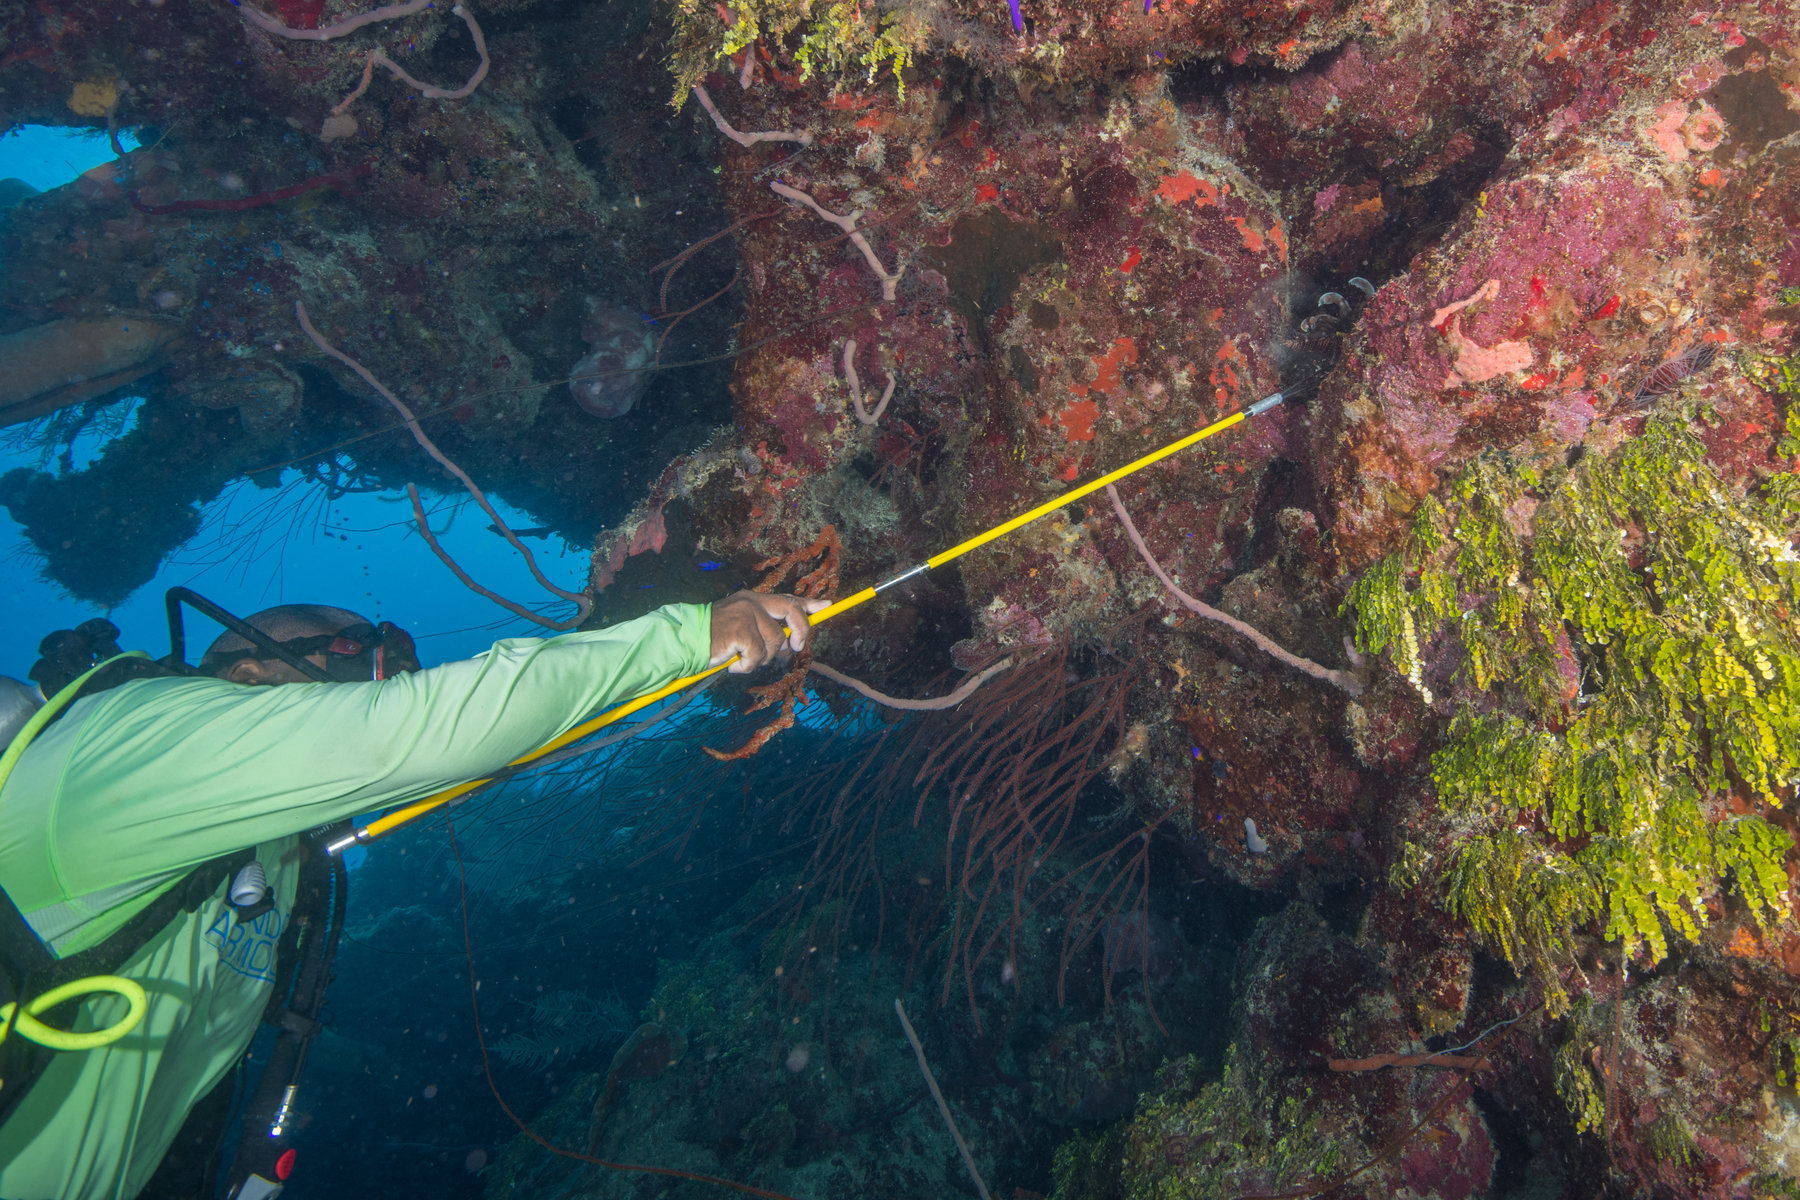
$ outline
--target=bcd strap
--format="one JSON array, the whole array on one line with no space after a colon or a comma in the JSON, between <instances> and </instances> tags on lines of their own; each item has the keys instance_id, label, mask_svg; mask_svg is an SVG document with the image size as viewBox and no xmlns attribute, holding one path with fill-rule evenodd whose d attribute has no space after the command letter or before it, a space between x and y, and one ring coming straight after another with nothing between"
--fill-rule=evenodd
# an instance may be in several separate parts
<instances>
[{"instance_id":1,"label":"bcd strap","mask_svg":"<svg viewBox=\"0 0 1800 1200\"><path fill-rule=\"evenodd\" d=\"M59 960L36 934L5 890L0 887L0 1004L30 999L72 980L94 975L110 975L180 915L195 912L231 877L255 856L252 848L201 864L96 946ZM23 1038L10 1037L0 1045L0 1123L4 1123L53 1058L55 1052ZM41 1015L47 1023L66 1028L74 1022L81 1000L72 999Z\"/></svg>"},{"instance_id":2,"label":"bcd strap","mask_svg":"<svg viewBox=\"0 0 1800 1200\"><path fill-rule=\"evenodd\" d=\"M301 998L291 996L297 971L303 956L298 950L302 935L326 930L332 911L331 891L333 880L329 858L320 849L321 842L316 836L301 840L302 859L290 916L277 941L275 958L276 972L271 994L261 1019L263 1023L283 1028L282 1014Z\"/></svg>"}]
</instances>

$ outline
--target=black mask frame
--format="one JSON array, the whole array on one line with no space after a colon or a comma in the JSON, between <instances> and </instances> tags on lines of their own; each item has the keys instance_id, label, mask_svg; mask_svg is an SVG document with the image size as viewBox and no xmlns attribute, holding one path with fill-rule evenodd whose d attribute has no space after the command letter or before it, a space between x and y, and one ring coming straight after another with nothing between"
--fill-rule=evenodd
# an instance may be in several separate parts
<instances>
[{"instance_id":1,"label":"black mask frame","mask_svg":"<svg viewBox=\"0 0 1800 1200\"><path fill-rule=\"evenodd\" d=\"M250 642L269 657L285 662L311 679L320 682L333 682L333 677L324 670L211 601L186 587L176 587L166 590L165 600L170 636L170 655L166 662L172 666L185 668L185 636L181 607L184 603Z\"/></svg>"},{"instance_id":2,"label":"black mask frame","mask_svg":"<svg viewBox=\"0 0 1800 1200\"><path fill-rule=\"evenodd\" d=\"M235 657L278 658L318 682L360 682L390 678L395 672L418 669L417 652L411 636L391 622L359 623L334 633L305 636L278 641L190 589L178 586L165 592L165 603L169 622L171 653L162 663L185 670L185 636L180 606L185 603L253 644ZM327 655L327 666L322 669L305 656L320 653ZM358 664L347 670L339 669L352 663Z\"/></svg>"}]
</instances>

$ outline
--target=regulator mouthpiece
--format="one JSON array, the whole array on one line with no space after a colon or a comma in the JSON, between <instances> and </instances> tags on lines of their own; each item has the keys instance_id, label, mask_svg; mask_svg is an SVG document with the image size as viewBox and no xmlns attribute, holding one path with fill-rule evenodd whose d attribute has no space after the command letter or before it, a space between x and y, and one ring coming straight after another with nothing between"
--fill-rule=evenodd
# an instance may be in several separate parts
<instances>
[{"instance_id":1,"label":"regulator mouthpiece","mask_svg":"<svg viewBox=\"0 0 1800 1200\"><path fill-rule=\"evenodd\" d=\"M229 900L232 905L240 909L257 907L269 893L265 873L261 863L253 860L238 872L229 889Z\"/></svg>"}]
</instances>

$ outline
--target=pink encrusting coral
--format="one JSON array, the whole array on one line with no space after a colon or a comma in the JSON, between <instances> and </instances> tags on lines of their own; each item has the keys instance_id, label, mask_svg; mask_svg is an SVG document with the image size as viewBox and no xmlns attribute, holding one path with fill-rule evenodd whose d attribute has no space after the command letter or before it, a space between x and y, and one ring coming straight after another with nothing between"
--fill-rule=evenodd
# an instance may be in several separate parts
<instances>
[{"instance_id":1,"label":"pink encrusting coral","mask_svg":"<svg viewBox=\"0 0 1800 1200\"><path fill-rule=\"evenodd\" d=\"M1460 317L1453 316L1444 337L1454 354L1455 370L1446 376L1443 386L1450 387L1485 381L1496 376L1530 367L1535 359L1531 348L1523 342L1505 341L1484 347L1465 336L1460 330Z\"/></svg>"},{"instance_id":2,"label":"pink encrusting coral","mask_svg":"<svg viewBox=\"0 0 1800 1200\"><path fill-rule=\"evenodd\" d=\"M1482 286L1469 296L1445 305L1434 311L1427 324L1444 331L1446 323L1451 316L1474 304L1495 299L1500 295L1500 280L1490 278Z\"/></svg>"},{"instance_id":3,"label":"pink encrusting coral","mask_svg":"<svg viewBox=\"0 0 1800 1200\"><path fill-rule=\"evenodd\" d=\"M668 535L662 505L654 507L623 536L616 536L610 539L610 547L604 559L596 553L592 575L592 587L595 592L602 591L611 585L617 573L630 557L645 553L660 554L667 544Z\"/></svg>"},{"instance_id":4,"label":"pink encrusting coral","mask_svg":"<svg viewBox=\"0 0 1800 1200\"><path fill-rule=\"evenodd\" d=\"M1455 367L1445 378L1442 386L1446 388L1483 381L1508 372L1525 369L1533 363L1533 352L1524 342L1506 341L1484 347L1464 335L1460 327L1460 312L1470 306L1497 298L1501 292L1498 279L1490 279L1471 296L1436 309L1427 324L1441 332L1452 351Z\"/></svg>"},{"instance_id":5,"label":"pink encrusting coral","mask_svg":"<svg viewBox=\"0 0 1800 1200\"><path fill-rule=\"evenodd\" d=\"M1679 270L1651 272L1649 266L1688 228L1687 199L1670 194L1620 162L1583 157L1566 167L1541 166L1487 189L1480 204L1466 209L1447 249L1384 286L1364 312L1340 374L1324 383L1327 492L1334 500L1336 546L1358 565L1380 556L1404 524L1397 497L1424 497L1447 471L1496 445L1533 447L1533 454L1555 454L1549 428L1581 429L1560 388L1565 381L1602 403L1621 377L1637 379L1646 342L1644 316L1666 321L1666 312L1693 303L1696 258L1683 258ZM1633 305L1625 307L1623 280L1654 279Z\"/></svg>"},{"instance_id":6,"label":"pink encrusting coral","mask_svg":"<svg viewBox=\"0 0 1800 1200\"><path fill-rule=\"evenodd\" d=\"M1655 110L1656 121L1647 127L1646 135L1671 162L1688 163L1691 153L1715 150L1726 136L1725 122L1711 105L1704 101L1668 101Z\"/></svg>"}]
</instances>

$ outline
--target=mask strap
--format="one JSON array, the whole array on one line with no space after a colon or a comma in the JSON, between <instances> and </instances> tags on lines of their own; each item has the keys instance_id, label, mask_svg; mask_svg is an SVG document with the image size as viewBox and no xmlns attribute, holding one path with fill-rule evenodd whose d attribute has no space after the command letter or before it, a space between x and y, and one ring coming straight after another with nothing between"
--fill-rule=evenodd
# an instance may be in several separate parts
<instances>
[{"instance_id":1,"label":"mask strap","mask_svg":"<svg viewBox=\"0 0 1800 1200\"><path fill-rule=\"evenodd\" d=\"M285 662L316 682L332 682L331 677L323 670L287 649L262 631L255 628L211 601L184 587L168 589L165 602L171 613L172 638L178 619L178 604L186 603L251 643L256 647ZM173 653L179 656L183 650L178 646Z\"/></svg>"}]
</instances>

